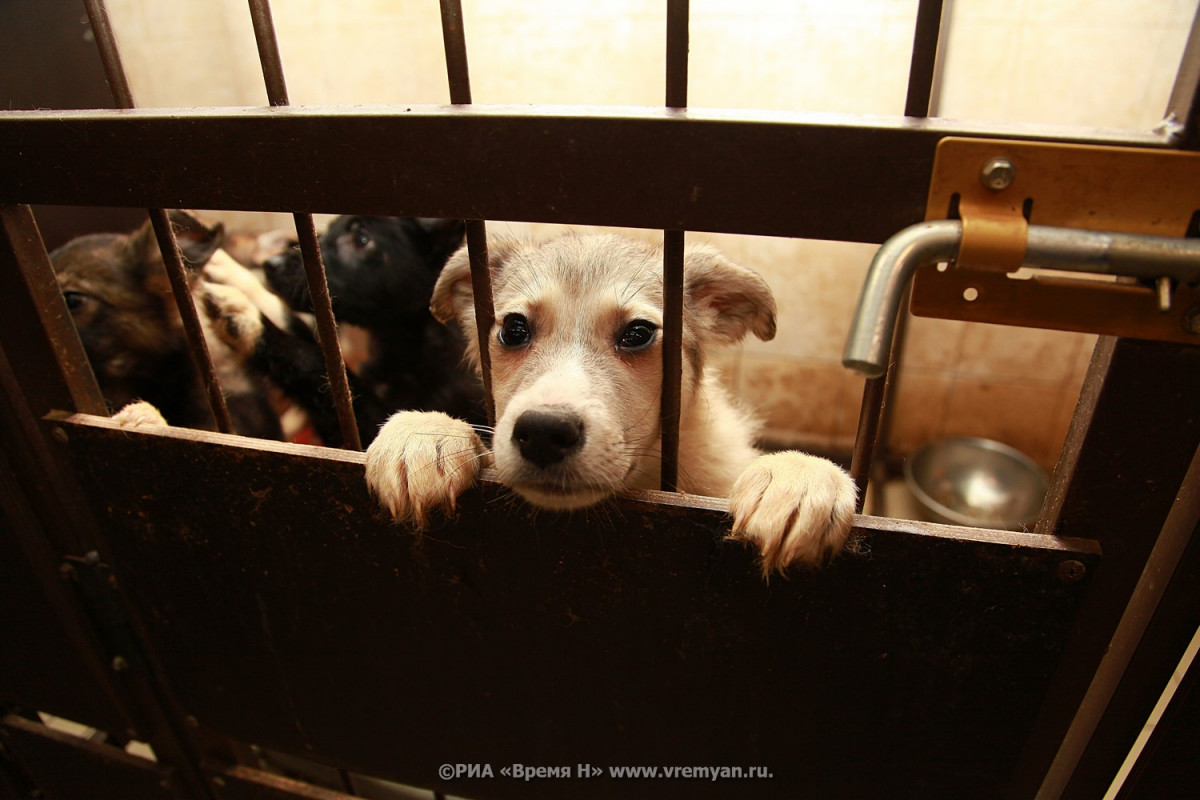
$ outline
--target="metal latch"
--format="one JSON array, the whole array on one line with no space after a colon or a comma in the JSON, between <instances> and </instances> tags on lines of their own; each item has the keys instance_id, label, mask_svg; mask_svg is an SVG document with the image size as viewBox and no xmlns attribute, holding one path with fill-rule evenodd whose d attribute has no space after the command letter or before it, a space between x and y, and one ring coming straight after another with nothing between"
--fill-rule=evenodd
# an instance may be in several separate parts
<instances>
[{"instance_id":1,"label":"metal latch","mask_svg":"<svg viewBox=\"0 0 1200 800\"><path fill-rule=\"evenodd\" d=\"M1033 263L1027 258L1030 226L1178 238L1200 236L1200 154L1176 151L959 138L948 138L939 143L932 174L926 220L960 219L963 236L952 268L929 265L917 270L910 308L915 315L1200 344L1200 284L1165 273L1154 274L1154 256L1130 255L1129 263L1118 268L1098 249L1109 245L1079 238L1085 254L1069 263ZM1087 271L1089 258L1097 272L1134 278L1100 280L1021 270L1021 266ZM1137 237L1110 237L1116 247Z\"/></svg>"},{"instance_id":2,"label":"metal latch","mask_svg":"<svg viewBox=\"0 0 1200 800\"><path fill-rule=\"evenodd\" d=\"M904 290L915 273L911 304L913 313L925 316L1200 344L1200 154L984 140L946 139L939 145L927 209L929 219L895 234L877 250L864 284L843 357L843 364L872 379L884 376ZM1055 270L1053 274L1022 275L1024 266Z\"/></svg>"}]
</instances>

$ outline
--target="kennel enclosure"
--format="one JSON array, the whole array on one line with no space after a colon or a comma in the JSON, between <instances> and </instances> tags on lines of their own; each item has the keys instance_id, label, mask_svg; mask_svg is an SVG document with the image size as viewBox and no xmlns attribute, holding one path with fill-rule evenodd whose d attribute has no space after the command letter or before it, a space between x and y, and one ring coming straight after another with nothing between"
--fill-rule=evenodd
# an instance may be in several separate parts
<instances>
[{"instance_id":1,"label":"kennel enclosure","mask_svg":"<svg viewBox=\"0 0 1200 800\"><path fill-rule=\"evenodd\" d=\"M286 92L272 91L272 108L6 112L0 115L0 278L6 311L0 321L3 645L0 651L4 776L0 791L19 797L26 778L50 796L273 797L336 796L262 771L251 746L458 796L1097 797L1107 787L1199 622L1196 536L1200 490L1200 350L1194 343L1112 335L1101 339L1036 531L999 532L859 515L860 549L821 571L763 583L747 550L727 542L723 502L662 492L637 493L584 517L530 513L488 480L464 497L458 519L422 538L392 526L366 494L361 454L181 429L129 432L109 421L43 248L31 204L294 211L309 267L317 261L311 213L346 212L622 226L666 230L668 286L678 291L683 230L881 243L927 216L942 141L1063 143L1141 153L1192 154L1197 147L1200 38L1194 29L1172 100L1177 128L1143 135L964 125L926 117L942 4L920 3L906 118L885 119L686 110L687 3L669 3L667 97L662 109L471 106L461 14L452 1L443 6L453 106L286 108ZM734 782L618 779L610 766L704 764L757 769ZM55 732L28 717L39 710L152 745L157 761ZM856 453L858 477L867 477L887 381L868 382ZM282 86L265 4L253 2L268 85ZM1158 760L1121 797L1141 796L1188 765ZM1181 192L1169 200L1182 220L1172 236L1196 236L1197 197ZM519 780L500 772L514 765L566 769L569 776ZM1195 729L1195 712L1162 734L1160 753ZM1155 311L1156 287L1130 287ZM478 263L482 222L470 239ZM445 778L442 765L475 767ZM120 53L107 50L111 82Z\"/></svg>"}]
</instances>

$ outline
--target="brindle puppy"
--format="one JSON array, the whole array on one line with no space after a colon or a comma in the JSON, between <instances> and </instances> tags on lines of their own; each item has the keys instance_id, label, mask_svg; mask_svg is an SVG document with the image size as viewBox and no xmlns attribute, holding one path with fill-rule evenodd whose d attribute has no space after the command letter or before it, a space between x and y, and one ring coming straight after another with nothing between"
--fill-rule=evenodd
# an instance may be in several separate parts
<instances>
[{"instance_id":1,"label":"brindle puppy","mask_svg":"<svg viewBox=\"0 0 1200 800\"><path fill-rule=\"evenodd\" d=\"M93 234L76 238L51 253L51 261L104 398L113 411L137 399L152 403L171 425L207 429L215 427L200 380L192 364L183 327L152 227L148 222L130 234ZM261 381L243 371L239 359L214 335L212 324L229 325L236 317L229 308L247 304L231 290L204 282L200 270L220 248L224 232L221 225L209 227L184 211L169 212L206 330L206 337L236 431L261 438L282 439L278 417L272 409Z\"/></svg>"}]
</instances>

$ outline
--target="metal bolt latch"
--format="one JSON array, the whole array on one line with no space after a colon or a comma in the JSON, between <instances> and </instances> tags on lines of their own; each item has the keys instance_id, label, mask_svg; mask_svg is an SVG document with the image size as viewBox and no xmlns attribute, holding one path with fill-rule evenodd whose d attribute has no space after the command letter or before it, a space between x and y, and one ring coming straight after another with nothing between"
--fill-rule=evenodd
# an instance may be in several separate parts
<instances>
[{"instance_id":1,"label":"metal bolt latch","mask_svg":"<svg viewBox=\"0 0 1200 800\"><path fill-rule=\"evenodd\" d=\"M1014 182L1016 171L1015 166L1009 159L1001 157L993 157L986 162L981 172L981 180L984 186L993 191L1000 191L1009 187Z\"/></svg>"}]
</instances>

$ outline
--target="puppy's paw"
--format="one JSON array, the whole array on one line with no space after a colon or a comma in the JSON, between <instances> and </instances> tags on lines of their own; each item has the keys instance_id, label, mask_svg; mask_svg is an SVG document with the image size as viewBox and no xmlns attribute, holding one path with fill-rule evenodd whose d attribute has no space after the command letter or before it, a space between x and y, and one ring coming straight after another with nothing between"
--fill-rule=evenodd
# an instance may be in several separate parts
<instances>
[{"instance_id":1,"label":"puppy's paw","mask_svg":"<svg viewBox=\"0 0 1200 800\"><path fill-rule=\"evenodd\" d=\"M730 512L735 518L731 537L752 542L761 552L764 577L797 562L813 566L823 564L840 552L849 533L856 505L856 487L848 475L830 461L802 453L792 451L763 455L753 461L736 481L729 498Z\"/></svg>"},{"instance_id":2,"label":"puppy's paw","mask_svg":"<svg viewBox=\"0 0 1200 800\"><path fill-rule=\"evenodd\" d=\"M197 296L217 338L242 357L250 355L263 334L263 324L260 311L242 291L232 286L205 282L197 291Z\"/></svg>"},{"instance_id":3,"label":"puppy's paw","mask_svg":"<svg viewBox=\"0 0 1200 800\"><path fill-rule=\"evenodd\" d=\"M120 424L123 429L136 429L149 426L168 426L167 422L155 406L145 401L136 401L126 405L113 415L112 419Z\"/></svg>"},{"instance_id":4,"label":"puppy's paw","mask_svg":"<svg viewBox=\"0 0 1200 800\"><path fill-rule=\"evenodd\" d=\"M382 427L378 435L366 451L366 477L369 488L397 521L414 522L420 528L428 527L431 513L439 509L451 513L455 510L457 497L473 484L488 453L479 437L469 424L440 412L420 412L406 411L394 414Z\"/></svg>"}]
</instances>

